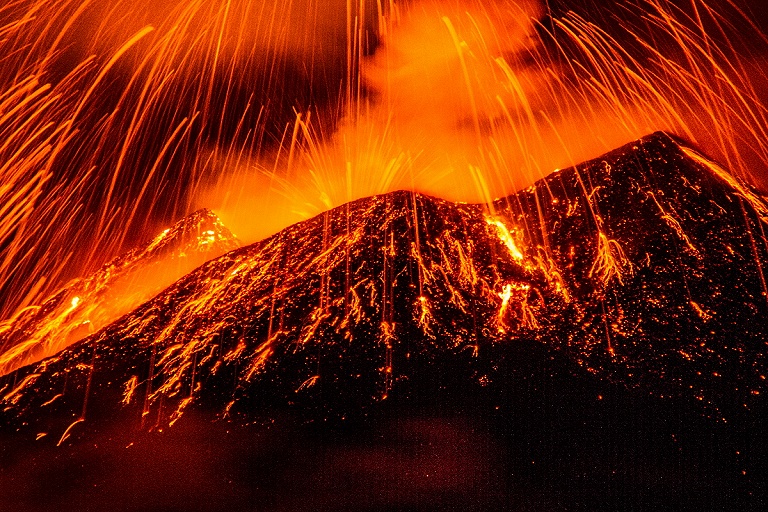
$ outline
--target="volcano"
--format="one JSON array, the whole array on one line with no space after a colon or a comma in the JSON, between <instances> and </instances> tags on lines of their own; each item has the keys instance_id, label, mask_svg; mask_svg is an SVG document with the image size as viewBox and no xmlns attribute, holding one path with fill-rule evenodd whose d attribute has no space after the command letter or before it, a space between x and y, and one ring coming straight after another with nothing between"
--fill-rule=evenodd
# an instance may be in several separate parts
<instances>
[{"instance_id":1,"label":"volcano","mask_svg":"<svg viewBox=\"0 0 768 512\"><path fill-rule=\"evenodd\" d=\"M357 200L206 263L115 322L49 358L2 377L2 460L0 480L6 506L26 509L205 510L519 510L762 510L766 499L766 354L768 303L766 284L768 203L704 156L659 132L579 166L557 171L524 191L486 205L457 204L405 191Z\"/></svg>"}]
</instances>

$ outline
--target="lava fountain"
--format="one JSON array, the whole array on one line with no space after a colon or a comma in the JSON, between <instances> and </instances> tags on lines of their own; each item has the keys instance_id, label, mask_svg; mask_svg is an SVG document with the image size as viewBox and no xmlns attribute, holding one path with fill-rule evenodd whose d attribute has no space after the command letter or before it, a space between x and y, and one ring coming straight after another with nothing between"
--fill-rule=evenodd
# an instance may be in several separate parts
<instances>
[{"instance_id":1,"label":"lava fountain","mask_svg":"<svg viewBox=\"0 0 768 512\"><path fill-rule=\"evenodd\" d=\"M761 62L765 38L747 15L733 8L722 14L705 2L642 1L603 5L586 2L494 1L332 2L198 2L190 4L91 1L17 2L4 6L2 75L3 187L1 284L4 316L41 301L68 280L88 273L196 208L213 207L240 238L249 243L335 205L374 193L406 188L461 201L489 201L526 187L554 169L574 165L655 130L668 130L694 143L741 178L760 185L765 165Z\"/></svg>"},{"instance_id":2,"label":"lava fountain","mask_svg":"<svg viewBox=\"0 0 768 512\"><path fill-rule=\"evenodd\" d=\"M485 432L469 444L484 457L443 472L436 488L408 468L430 466L418 455L382 474L379 461L394 459L385 448L372 458L330 450L334 474L366 474L358 488L382 486L398 499L378 505L408 507L428 496L442 503L473 503L457 480L467 467L478 474L471 487L500 510L529 483L537 494L530 507L617 509L636 501L649 509L669 500L698 509L710 502L742 509L758 504L766 493L761 428L764 423L766 282L768 205L757 190L767 182L764 26L746 1L637 0L603 3L586 0L345 0L140 2L92 0L17 0L0 8L0 302L1 387L4 482L27 476L6 502L17 507L116 501L128 507L131 487L156 509L191 506L182 496L227 493L203 472L192 489L162 463L145 474L126 449L187 465L213 467L190 448L189 432L235 432L217 440L232 479L245 486L226 507L245 508L256 498L275 508L304 509L278 492L274 503L236 470L241 463L235 445L271 468L267 445L243 441L255 432L269 445L271 424L317 446L301 425L356 425L367 442L388 435L367 430L376 419L403 421L410 435L432 437L408 418L458 412L460 429ZM112 461L133 465L128 480L84 470L52 504L30 497L47 464L63 449L84 468L94 461L107 466ZM266 489L290 487L291 474L316 484L315 506L330 510L338 499L355 509L354 492L341 492L294 467L255 471ZM645 489L654 470L667 476L660 501ZM180 497L147 491L168 475ZM453 426L432 422L442 437L466 440ZM275 450L294 461L290 440L278 439ZM482 466L501 445L497 470ZM563 483L552 483L557 464L567 469ZM396 493L388 479L410 481Z\"/></svg>"}]
</instances>

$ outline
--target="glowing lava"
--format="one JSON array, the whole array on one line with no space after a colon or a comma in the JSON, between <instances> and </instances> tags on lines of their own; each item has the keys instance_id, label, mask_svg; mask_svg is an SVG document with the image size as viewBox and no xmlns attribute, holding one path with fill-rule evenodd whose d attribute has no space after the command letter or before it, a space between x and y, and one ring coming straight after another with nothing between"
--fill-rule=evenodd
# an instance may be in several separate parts
<instances>
[{"instance_id":1,"label":"glowing lava","mask_svg":"<svg viewBox=\"0 0 768 512\"><path fill-rule=\"evenodd\" d=\"M327 415L344 415L388 397L414 378L411 368L423 358L461 357L468 364L496 346L530 339L563 352L586 369L633 386L642 385L661 395L681 390L702 397L709 414L726 419L733 403L719 398L724 392L746 403L764 388L763 329L759 318L768 313L768 302L761 286L768 253L762 199L757 210L742 198L743 185L737 188L664 134L656 134L577 168L560 171L523 192L494 203L492 218L482 205L459 205L403 191L359 200L289 228L264 241L227 254L193 271L155 298L88 339L7 381L3 399L22 415L37 415L36 404L58 398L59 407L86 402L99 409L117 406L99 398L106 389L118 389L127 415L136 408L141 418L151 417L155 427L178 421L184 410L214 392L229 388L226 415L249 411L256 388L277 400L321 389ZM733 350L750 355L749 362L726 390L697 375L715 370ZM695 374L674 361L679 357L694 363ZM682 372L680 380L664 377L673 370Z\"/></svg>"},{"instance_id":2,"label":"glowing lava","mask_svg":"<svg viewBox=\"0 0 768 512\"><path fill-rule=\"evenodd\" d=\"M32 306L22 310L10 319L0 323L0 376L18 368L56 354L68 346L99 330L154 296L167 286L203 263L239 246L238 241L211 211L202 210L191 215L164 231L143 247L137 248L108 263L93 275L85 279L74 281L39 306Z\"/></svg>"},{"instance_id":3,"label":"glowing lava","mask_svg":"<svg viewBox=\"0 0 768 512\"><path fill-rule=\"evenodd\" d=\"M766 126L758 58L743 58L743 36L759 55L765 45L758 27L730 28L746 16L732 8L721 14L699 0L688 6L664 0L610 3L598 9L560 8L558 3L529 0L433 0L377 2L258 1L196 2L21 0L0 8L0 118L2 177L0 188L0 290L3 318L44 300L72 278L89 274L148 234L199 207L213 208L248 243L357 198L404 188L458 201L489 202L531 185L554 169L568 167L661 128L696 143L739 177L758 182L766 166ZM615 245L606 240L607 254L620 261Z\"/></svg>"}]
</instances>

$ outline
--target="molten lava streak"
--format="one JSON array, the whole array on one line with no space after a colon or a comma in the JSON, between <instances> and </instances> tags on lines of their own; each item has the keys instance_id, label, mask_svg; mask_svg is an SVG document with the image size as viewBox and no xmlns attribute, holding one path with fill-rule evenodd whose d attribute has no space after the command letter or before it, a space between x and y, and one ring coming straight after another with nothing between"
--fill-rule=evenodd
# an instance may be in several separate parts
<instances>
[{"instance_id":1,"label":"molten lava streak","mask_svg":"<svg viewBox=\"0 0 768 512\"><path fill-rule=\"evenodd\" d=\"M746 20L744 12L722 15L703 1L623 0L604 12L534 0L292 1L158 2L118 0L20 0L0 7L0 309L0 422L3 449L36 452L116 442L131 447L133 433L184 428L185 422L272 425L285 415L313 424L335 424L405 404L457 399L508 423L509 451L559 450L536 430L555 436L569 428L595 442L585 424L606 430L614 460L651 447L670 468L707 467L683 482L706 491L712 482L705 453L725 462L726 483L710 489L734 489L735 503L749 505L766 494L760 446L747 433L765 420L768 204L751 185L768 177L768 125L760 80L761 59L745 56L731 20ZM564 488L592 472L591 455L600 451L575 435L556 438L575 453ZM223 218L201 209L134 250L125 248L198 207L213 207ZM624 489L622 477L607 471L584 488ZM519 407L543 388L546 429L537 429L538 409ZM657 415L670 423L633 431L636 418ZM767 55L765 37L754 24L755 45ZM608 499L598 509L613 510L630 501ZM580 489L562 491L584 509ZM572 392L586 412L566 401Z\"/></svg>"}]
</instances>

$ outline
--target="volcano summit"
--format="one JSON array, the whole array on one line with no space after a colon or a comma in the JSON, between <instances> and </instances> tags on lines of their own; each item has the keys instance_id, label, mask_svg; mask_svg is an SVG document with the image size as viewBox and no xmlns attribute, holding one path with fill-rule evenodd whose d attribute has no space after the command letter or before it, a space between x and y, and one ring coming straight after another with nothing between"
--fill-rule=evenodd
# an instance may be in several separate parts
<instances>
[{"instance_id":1,"label":"volcano summit","mask_svg":"<svg viewBox=\"0 0 768 512\"><path fill-rule=\"evenodd\" d=\"M50 507L17 481L18 475L37 475L52 463L65 470L73 460L82 470L62 485L58 508L110 503L121 509L251 509L256 499L268 509L297 510L434 508L613 510L708 509L759 510L765 504L768 299L766 284L768 203L701 155L659 132L583 165L556 172L528 189L488 205L457 204L405 191L358 200L293 226L261 242L232 251L197 268L152 299L96 333L40 363L22 368L1 379L3 459L0 488L15 488L3 500L29 509ZM224 454L216 465L197 454L173 461L207 467L198 472L210 489L179 481L172 463L141 471L134 455L168 457L168 445L188 453L195 442L209 442ZM425 483L426 454L440 460L439 486ZM176 487L162 496L145 490L160 476ZM390 446L393 423L401 446L417 450L410 459ZM311 472L314 463L327 475L357 476L343 485ZM110 466L128 468L129 477L118 478ZM219 493L228 497L219 501L194 497ZM129 499L132 492L144 497L141 505Z\"/></svg>"}]
</instances>

